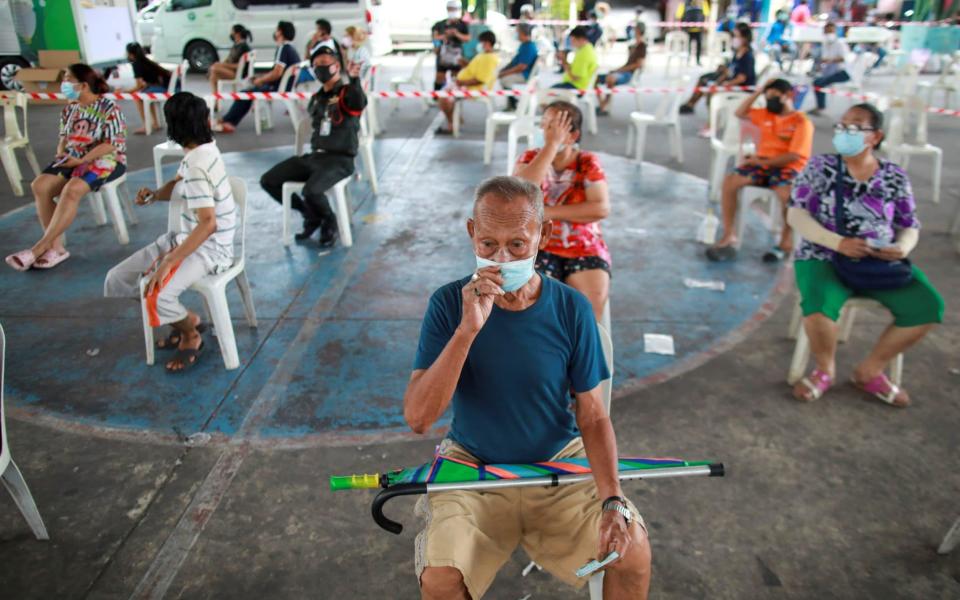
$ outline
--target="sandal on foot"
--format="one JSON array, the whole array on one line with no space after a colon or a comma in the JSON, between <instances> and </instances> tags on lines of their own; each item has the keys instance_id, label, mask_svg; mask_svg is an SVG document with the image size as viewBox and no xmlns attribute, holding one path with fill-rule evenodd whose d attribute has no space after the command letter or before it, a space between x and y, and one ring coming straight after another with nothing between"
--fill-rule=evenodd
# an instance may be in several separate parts
<instances>
[{"instance_id":1,"label":"sandal on foot","mask_svg":"<svg viewBox=\"0 0 960 600\"><path fill-rule=\"evenodd\" d=\"M167 337L157 341L155 344L156 349L161 350L168 350L175 349L179 346L181 333L173 327L171 332ZM200 323L195 327L198 333L202 334L206 331L207 327L205 323Z\"/></svg>"},{"instance_id":2,"label":"sandal on foot","mask_svg":"<svg viewBox=\"0 0 960 600\"><path fill-rule=\"evenodd\" d=\"M21 272L29 270L37 260L30 248L5 257L5 262L14 269Z\"/></svg>"},{"instance_id":3,"label":"sandal on foot","mask_svg":"<svg viewBox=\"0 0 960 600\"><path fill-rule=\"evenodd\" d=\"M728 245L726 246L713 246L707 249L705 253L708 259L714 262L724 262L734 260L738 253L737 248L732 245Z\"/></svg>"},{"instance_id":4,"label":"sandal on foot","mask_svg":"<svg viewBox=\"0 0 960 600\"><path fill-rule=\"evenodd\" d=\"M880 373L865 383L860 381L853 377L851 381L856 387L887 404L900 408L904 408L910 405L910 399L908 393L889 380L885 373Z\"/></svg>"},{"instance_id":5,"label":"sandal on foot","mask_svg":"<svg viewBox=\"0 0 960 600\"><path fill-rule=\"evenodd\" d=\"M69 251L58 252L51 248L42 254L36 261L33 266L35 269L50 269L58 265L70 257Z\"/></svg>"},{"instance_id":6,"label":"sandal on foot","mask_svg":"<svg viewBox=\"0 0 960 600\"><path fill-rule=\"evenodd\" d=\"M177 353L172 358L170 362L179 360L182 365L182 368L171 368L169 364L165 367L167 374L175 374L182 373L191 369L197 365L205 345L202 339L198 349L178 349Z\"/></svg>"},{"instance_id":7,"label":"sandal on foot","mask_svg":"<svg viewBox=\"0 0 960 600\"><path fill-rule=\"evenodd\" d=\"M804 402L811 402L820 398L825 392L831 388L834 382L832 377L827 373L819 369L814 369L809 375L800 380L799 384L801 384L806 388L807 393L799 393L795 387L793 393L795 399Z\"/></svg>"}]
</instances>

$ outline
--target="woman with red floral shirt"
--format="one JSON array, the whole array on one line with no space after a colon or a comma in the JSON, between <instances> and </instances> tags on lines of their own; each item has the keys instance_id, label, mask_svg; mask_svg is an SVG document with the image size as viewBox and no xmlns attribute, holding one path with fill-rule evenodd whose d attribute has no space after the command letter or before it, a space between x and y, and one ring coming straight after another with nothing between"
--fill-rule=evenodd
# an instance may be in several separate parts
<instances>
[{"instance_id":1,"label":"woman with red floral shirt","mask_svg":"<svg viewBox=\"0 0 960 600\"><path fill-rule=\"evenodd\" d=\"M582 114L574 104L557 100L546 107L542 121L544 143L542 148L529 150L518 159L514 175L540 185L544 196L545 218L553 221L553 230L548 244L537 256L537 270L582 292L591 302L596 317L599 321L609 294L611 264L610 253L602 236L599 222L609 214L609 196L605 175L594 153L581 151L577 143L581 135Z\"/></svg>"}]
</instances>

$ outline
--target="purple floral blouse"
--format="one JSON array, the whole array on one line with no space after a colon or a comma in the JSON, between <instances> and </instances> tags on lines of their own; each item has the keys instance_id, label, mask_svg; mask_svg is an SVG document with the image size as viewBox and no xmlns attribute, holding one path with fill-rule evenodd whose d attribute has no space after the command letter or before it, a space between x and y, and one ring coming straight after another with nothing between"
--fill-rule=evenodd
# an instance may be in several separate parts
<instances>
[{"instance_id":1,"label":"purple floral blouse","mask_svg":"<svg viewBox=\"0 0 960 600\"><path fill-rule=\"evenodd\" d=\"M845 213L845 225L849 236L866 239L870 238L893 242L898 230L909 228L920 228L920 223L916 215L916 205L909 179L905 171L897 165L884 159L879 159L880 166L867 182L858 182L844 169ZM834 185L838 171L838 156L834 154L813 156L794 182L790 206L804 209L817 221L829 231L836 232ZM803 239L795 251L796 260L833 260L834 251Z\"/></svg>"}]
</instances>

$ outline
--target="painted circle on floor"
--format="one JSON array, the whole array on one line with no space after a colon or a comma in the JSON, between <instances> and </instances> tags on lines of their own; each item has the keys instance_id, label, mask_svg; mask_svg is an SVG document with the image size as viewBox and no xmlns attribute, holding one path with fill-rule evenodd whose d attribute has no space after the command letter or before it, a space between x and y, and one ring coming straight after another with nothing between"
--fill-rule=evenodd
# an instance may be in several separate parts
<instances>
[{"instance_id":1,"label":"painted circle on floor","mask_svg":"<svg viewBox=\"0 0 960 600\"><path fill-rule=\"evenodd\" d=\"M289 147L224 155L228 170L247 184L246 268L253 290L258 327L250 328L234 285L227 292L242 367L226 371L212 334L196 368L173 376L162 368L167 355L158 351L156 365L146 366L138 302L102 298L103 277L110 268L166 230L167 215L164 203L136 209L140 222L130 225L130 243L122 247L110 227L97 225L86 205L68 234L72 257L51 272L0 270L0 317L7 336L6 397L9 416L78 432L159 443L217 444L241 438L270 447L360 444L413 438L402 420L402 396L410 372L423 310L432 290L473 270L473 257L463 224L471 209L473 189L483 178L505 172L505 144L496 146L493 166L481 166L482 142L422 139L382 139L375 144L380 193L374 197L365 178L350 184L354 246L320 254L313 243L282 245L280 207L258 186L261 173L293 153ZM623 396L686 371L737 343L773 311L785 285L789 269L762 263L758 258L773 240L759 215L750 214L740 260L724 264L708 263L694 234L707 206L705 180L649 163L637 164L621 156L599 154L610 185L612 210L602 227L613 257L611 305L615 361L614 395ZM0 217L0 236L11 250L30 246L39 234L32 208L26 207ZM646 333L672 336L675 355L654 354L643 343ZM152 168L128 174L130 189L154 185ZM203 312L199 297L191 291L182 297L189 308ZM695 286L705 281L724 282L723 292Z\"/></svg>"}]
</instances>

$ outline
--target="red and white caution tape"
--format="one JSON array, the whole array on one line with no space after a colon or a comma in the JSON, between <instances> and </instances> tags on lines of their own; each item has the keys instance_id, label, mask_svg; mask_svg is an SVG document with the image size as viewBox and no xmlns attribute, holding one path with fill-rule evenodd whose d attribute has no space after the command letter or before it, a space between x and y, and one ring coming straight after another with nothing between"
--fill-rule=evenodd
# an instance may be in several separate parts
<instances>
[{"instance_id":1,"label":"red and white caution tape","mask_svg":"<svg viewBox=\"0 0 960 600\"><path fill-rule=\"evenodd\" d=\"M865 26L888 27L911 25L934 27L951 23L950 18L936 21L878 21L873 23L861 21L835 21L837 25L843 27ZM643 22L648 26L679 28L702 28L713 29L719 22L664 21ZM549 19L541 19L525 21L512 19L506 20L510 24L526 23L534 25L590 25L592 21L576 21ZM753 29L771 25L772 22L747 22Z\"/></svg>"}]
</instances>

